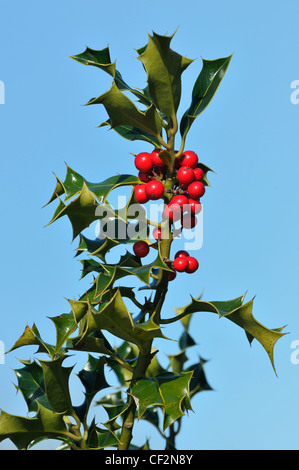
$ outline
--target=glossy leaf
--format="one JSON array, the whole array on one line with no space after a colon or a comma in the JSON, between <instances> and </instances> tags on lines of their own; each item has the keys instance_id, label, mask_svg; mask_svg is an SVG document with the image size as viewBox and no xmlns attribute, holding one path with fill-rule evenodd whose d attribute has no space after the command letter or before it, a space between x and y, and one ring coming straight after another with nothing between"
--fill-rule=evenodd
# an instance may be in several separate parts
<instances>
[{"instance_id":1,"label":"glossy leaf","mask_svg":"<svg viewBox=\"0 0 299 470\"><path fill-rule=\"evenodd\" d=\"M40 334L35 324L31 328L27 325L23 333L20 337L10 349L7 353L11 352L14 350L24 346L28 346L35 345L39 346L38 352L44 352L48 353L53 358L55 351L55 347L49 344L44 342L41 338Z\"/></svg>"},{"instance_id":2,"label":"glossy leaf","mask_svg":"<svg viewBox=\"0 0 299 470\"><path fill-rule=\"evenodd\" d=\"M79 371L78 376L80 380L84 386L85 390L85 394L88 395L89 399L93 398L99 391L110 386L107 382L105 377L104 370L105 361L103 357L99 359L95 358L89 354L88 359L83 369Z\"/></svg>"},{"instance_id":3,"label":"glossy leaf","mask_svg":"<svg viewBox=\"0 0 299 470\"><path fill-rule=\"evenodd\" d=\"M25 366L22 368L14 370L18 381L18 385L16 387L22 394L26 402L29 412L35 411L36 413L38 410L39 404L48 409L53 410L48 400L45 389L44 382L43 371L41 366L35 361L32 362L28 361L20 361Z\"/></svg>"},{"instance_id":4,"label":"glossy leaf","mask_svg":"<svg viewBox=\"0 0 299 470\"><path fill-rule=\"evenodd\" d=\"M100 203L104 203L112 190L121 186L131 186L139 183L139 180L137 176L128 174L119 175L115 175L97 183L89 182L81 175L70 167L71 166L67 165L67 171L64 181L60 180L56 175L57 182L56 186L48 204L53 201L58 197L65 194L64 203L80 193L84 185L85 184L89 190L93 193Z\"/></svg>"},{"instance_id":5,"label":"glossy leaf","mask_svg":"<svg viewBox=\"0 0 299 470\"><path fill-rule=\"evenodd\" d=\"M140 54L138 58L142 63L147 73L148 90L152 100L158 110L168 116L174 116L178 108L181 96L181 76L184 70L191 64L192 60L182 56L170 48L170 44L173 36L163 36L153 33L153 36L149 35L149 41L144 51Z\"/></svg>"},{"instance_id":6,"label":"glossy leaf","mask_svg":"<svg viewBox=\"0 0 299 470\"><path fill-rule=\"evenodd\" d=\"M273 329L269 329L258 322L254 317L252 313L253 303L253 299L243 305L245 295L232 300L220 302L221 301L208 302L192 298L191 303L181 309L176 309L177 316L176 319L181 319L188 315L197 312L210 312L218 314L222 319L222 317L226 318L242 328L243 328L246 333L247 337L251 343L253 339L259 341L266 351L270 359L272 365L275 372L274 359L274 347L276 343L285 333L282 333L283 328ZM165 322L169 323L171 321L167 320Z\"/></svg>"},{"instance_id":7,"label":"glossy leaf","mask_svg":"<svg viewBox=\"0 0 299 470\"><path fill-rule=\"evenodd\" d=\"M158 140L151 134L138 128L126 125L121 125L123 126L117 126L113 128L112 129L116 132L122 137L130 141L134 141L139 140L147 142L152 144L156 147L159 147L160 144ZM112 121L108 120L107 121L102 123L99 127L102 127L107 125L111 127L111 122Z\"/></svg>"},{"instance_id":8,"label":"glossy leaf","mask_svg":"<svg viewBox=\"0 0 299 470\"><path fill-rule=\"evenodd\" d=\"M0 423L0 442L5 439L8 438L15 444L17 448L23 450L28 448L31 442L39 438L52 438L65 440L67 430L61 414L55 413L39 404L36 417L32 418L26 418L9 414L1 410Z\"/></svg>"},{"instance_id":9,"label":"glossy leaf","mask_svg":"<svg viewBox=\"0 0 299 470\"><path fill-rule=\"evenodd\" d=\"M163 375L150 378L139 379L133 386L131 391L138 403L138 418L141 418L148 408L155 406L162 407L164 417L163 426L163 430L167 429L171 424L184 415L184 409L190 409L189 391L190 381L192 376L192 372L187 372L179 375L175 374L167 373Z\"/></svg>"},{"instance_id":10,"label":"glossy leaf","mask_svg":"<svg viewBox=\"0 0 299 470\"><path fill-rule=\"evenodd\" d=\"M115 62L113 64L111 61L109 47L107 47L101 50L95 50L87 47L84 52L77 55L69 56L73 59L84 65L94 66L104 71L114 78L116 84L119 89L125 91L129 91L133 93L139 100L139 101L148 106L150 106L151 102L150 100L146 98L145 94L135 88L131 88L124 80L120 72L116 69Z\"/></svg>"},{"instance_id":11,"label":"glossy leaf","mask_svg":"<svg viewBox=\"0 0 299 470\"><path fill-rule=\"evenodd\" d=\"M204 391L209 391L213 390L209 384L206 377L205 370L204 366L205 366L206 361L200 358L199 362L188 367L189 368L185 371L192 371L193 373L190 383L190 396L191 398L197 393Z\"/></svg>"},{"instance_id":12,"label":"glossy leaf","mask_svg":"<svg viewBox=\"0 0 299 470\"><path fill-rule=\"evenodd\" d=\"M143 323L134 324L132 317L122 298L119 290L117 290L110 301L99 306L99 310L92 308L87 312L86 327L86 331L83 333L88 335L93 332L99 330L105 330L114 335L126 341L131 342L142 348L145 341L148 341L156 337L164 338L160 327L150 319Z\"/></svg>"},{"instance_id":13,"label":"glossy leaf","mask_svg":"<svg viewBox=\"0 0 299 470\"><path fill-rule=\"evenodd\" d=\"M46 393L50 404L55 412L60 413L66 413L71 410L72 406L68 383L70 374L73 368L74 367L63 367L62 364L66 357L62 356L50 361L40 360L43 371L45 387Z\"/></svg>"},{"instance_id":14,"label":"glossy leaf","mask_svg":"<svg viewBox=\"0 0 299 470\"><path fill-rule=\"evenodd\" d=\"M54 324L56 329L56 339L55 354L58 354L61 349L69 337L78 327L78 325L75 320L73 313L65 314L67 313L54 317L50 317Z\"/></svg>"},{"instance_id":15,"label":"glossy leaf","mask_svg":"<svg viewBox=\"0 0 299 470\"><path fill-rule=\"evenodd\" d=\"M232 54L231 56L224 58L213 60L207 60L203 59L203 67L194 85L191 103L189 107L182 117L180 125L180 134L185 138L193 122L205 109L209 104L214 96L225 74L232 57Z\"/></svg>"},{"instance_id":16,"label":"glossy leaf","mask_svg":"<svg viewBox=\"0 0 299 470\"><path fill-rule=\"evenodd\" d=\"M84 335L79 335L76 337L72 337L67 340L66 345L66 349L70 350L90 352L91 353L95 353L108 355L114 354L114 352L107 340L104 336L101 331L97 331L92 333L88 336Z\"/></svg>"},{"instance_id":17,"label":"glossy leaf","mask_svg":"<svg viewBox=\"0 0 299 470\"><path fill-rule=\"evenodd\" d=\"M73 240L85 229L91 225L97 218L95 214L98 204L94 196L84 183L81 191L76 199L72 201L69 205L65 205L60 199L59 204L55 212L53 217L48 225L52 224L53 222L66 215L67 215L71 223L73 231Z\"/></svg>"},{"instance_id":18,"label":"glossy leaf","mask_svg":"<svg viewBox=\"0 0 299 470\"><path fill-rule=\"evenodd\" d=\"M161 135L162 127L161 120L153 105L149 107L143 112L138 109L135 105L125 94L120 91L115 82L113 82L111 88L105 93L100 96L89 101L86 105L101 104L105 107L111 123L111 127L114 128L120 126L130 126L141 130L151 134L157 138Z\"/></svg>"}]
</instances>

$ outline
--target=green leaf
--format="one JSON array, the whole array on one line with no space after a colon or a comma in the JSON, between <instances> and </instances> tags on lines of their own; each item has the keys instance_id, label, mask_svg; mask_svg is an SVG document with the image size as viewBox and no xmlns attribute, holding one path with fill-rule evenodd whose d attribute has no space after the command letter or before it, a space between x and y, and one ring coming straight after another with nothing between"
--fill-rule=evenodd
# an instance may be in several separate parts
<instances>
[{"instance_id":1,"label":"green leaf","mask_svg":"<svg viewBox=\"0 0 299 470\"><path fill-rule=\"evenodd\" d=\"M118 441L119 443L119 439L118 436L116 432L121 426L117 423L117 419L121 417L121 416L126 410L129 406L129 402L125 404L108 406L102 405L109 417L109 420L103 423L102 423L113 435Z\"/></svg>"},{"instance_id":2,"label":"green leaf","mask_svg":"<svg viewBox=\"0 0 299 470\"><path fill-rule=\"evenodd\" d=\"M161 120L153 105L147 108L144 112L140 111L128 97L120 91L115 82L113 82L110 90L100 96L89 101L86 105L98 104L102 104L105 108L109 116L112 128L123 126L130 126L141 130L151 134L157 138L161 135L162 127Z\"/></svg>"},{"instance_id":3,"label":"green leaf","mask_svg":"<svg viewBox=\"0 0 299 470\"><path fill-rule=\"evenodd\" d=\"M159 157L168 168L169 168L172 173L173 171L173 162L171 157L168 151L167 150L163 150L159 153Z\"/></svg>"},{"instance_id":4,"label":"green leaf","mask_svg":"<svg viewBox=\"0 0 299 470\"><path fill-rule=\"evenodd\" d=\"M167 320L162 320L161 323L170 323L196 312L210 312L218 314L222 319L222 317L226 318L242 328L243 328L250 343L255 339L264 347L268 355L275 373L276 373L274 362L274 347L276 343L286 333L282 333L283 328L273 329L269 329L258 322L254 317L252 312L253 304L253 299L243 305L245 295L232 300L220 302L221 301L208 302L192 298L191 303L180 309L176 309L177 317Z\"/></svg>"},{"instance_id":5,"label":"green leaf","mask_svg":"<svg viewBox=\"0 0 299 470\"><path fill-rule=\"evenodd\" d=\"M52 224L53 222L66 215L67 215L71 223L73 231L73 241L80 233L80 232L90 226L91 223L95 221L98 217L95 215L98 204L94 196L84 183L82 189L79 194L77 198L68 205L63 204L61 200L59 200L59 204L55 212L53 217L48 225Z\"/></svg>"},{"instance_id":6,"label":"green leaf","mask_svg":"<svg viewBox=\"0 0 299 470\"><path fill-rule=\"evenodd\" d=\"M95 358L89 354L88 359L83 369L79 371L78 376L80 380L84 386L85 390L85 394L91 399L101 390L111 386L107 383L104 372L105 358L101 358L99 359Z\"/></svg>"},{"instance_id":7,"label":"green leaf","mask_svg":"<svg viewBox=\"0 0 299 470\"><path fill-rule=\"evenodd\" d=\"M190 64L192 60L186 58L177 53L170 48L171 41L174 35L170 36L163 36L153 33L153 36L149 35L149 41L144 51L140 54L138 58L142 63L147 73L148 90L155 107L161 112L168 116L174 116L178 108L181 96L181 76L183 72Z\"/></svg>"},{"instance_id":8,"label":"green leaf","mask_svg":"<svg viewBox=\"0 0 299 470\"><path fill-rule=\"evenodd\" d=\"M122 298L120 291L118 289L109 302L100 304L99 311L91 307L88 311L87 316L85 334L89 335L89 334L98 330L105 330L114 335L124 340L135 344L142 349L144 342L148 341L156 337L165 338L159 326L151 318L143 323L134 323L134 322L130 313Z\"/></svg>"},{"instance_id":9,"label":"green leaf","mask_svg":"<svg viewBox=\"0 0 299 470\"><path fill-rule=\"evenodd\" d=\"M88 336L84 335L80 335L74 338L73 337L68 339L66 345L66 349L80 351L109 355L114 354L112 348L104 336L101 331L96 331Z\"/></svg>"},{"instance_id":10,"label":"green leaf","mask_svg":"<svg viewBox=\"0 0 299 470\"><path fill-rule=\"evenodd\" d=\"M131 390L131 394L134 396L138 403L138 420L142 417L148 408L155 406L162 407L164 417L163 426L163 431L178 419L184 415L184 409L190 409L189 391L190 381L192 376L192 372L185 372L181 374L177 374L167 373L161 376L141 379L134 384Z\"/></svg>"},{"instance_id":11,"label":"green leaf","mask_svg":"<svg viewBox=\"0 0 299 470\"><path fill-rule=\"evenodd\" d=\"M126 125L121 125L123 126L118 126L113 128L114 131L124 138L130 141L134 141L139 140L147 142L152 144L156 147L160 146L160 144L158 140L151 134L138 128ZM108 125L111 127L111 122L112 121L108 120L107 121L102 123L99 127L102 127Z\"/></svg>"},{"instance_id":12,"label":"green leaf","mask_svg":"<svg viewBox=\"0 0 299 470\"><path fill-rule=\"evenodd\" d=\"M94 271L100 273L94 282L96 285L96 289L94 297L95 301L102 293L106 286L112 287L113 283L126 276L133 275L137 277L142 282L149 286L151 278L150 276L152 271L154 272L158 269L162 269L171 272L171 268L166 265L162 259L159 252L155 261L142 266L140 258L128 252L122 256L117 264L107 264L94 262L87 265L89 272ZM152 245L150 241L148 245Z\"/></svg>"},{"instance_id":13,"label":"green leaf","mask_svg":"<svg viewBox=\"0 0 299 470\"><path fill-rule=\"evenodd\" d=\"M48 202L44 205L44 207L48 205L52 202L58 197L65 193L65 189L60 179L54 174L54 175L56 178L56 186L51 197Z\"/></svg>"},{"instance_id":14,"label":"green leaf","mask_svg":"<svg viewBox=\"0 0 299 470\"><path fill-rule=\"evenodd\" d=\"M148 286L150 286L151 277L150 276L151 272L158 268L167 271L171 272L171 268L166 265L162 259L160 253L158 253L157 258L153 262L146 265L141 265L137 263L138 258L134 257L129 257L127 256L122 258L122 259L117 267L117 272L120 275L129 275L129 274L137 276L139 280ZM132 260L136 263L132 266L128 265L128 260Z\"/></svg>"},{"instance_id":15,"label":"green leaf","mask_svg":"<svg viewBox=\"0 0 299 470\"><path fill-rule=\"evenodd\" d=\"M128 174L119 175L115 175L106 179L106 180L96 183L86 181L84 177L67 165L67 172L63 182L56 177L57 183L52 196L47 204L53 201L58 197L64 194L65 196L64 203L81 192L85 183L89 190L93 193L100 203L104 203L112 190L121 186L132 186L140 182L137 176Z\"/></svg>"},{"instance_id":16,"label":"green leaf","mask_svg":"<svg viewBox=\"0 0 299 470\"><path fill-rule=\"evenodd\" d=\"M23 368L14 370L18 381L18 385L16 387L22 394L26 402L29 412L37 412L38 410L39 404L53 411L50 405L45 391L44 382L43 371L41 366L35 361L31 362L29 361L20 361L24 366Z\"/></svg>"},{"instance_id":17,"label":"green leaf","mask_svg":"<svg viewBox=\"0 0 299 470\"><path fill-rule=\"evenodd\" d=\"M142 92L137 89L133 88L126 84L120 72L116 69L115 62L113 64L111 61L109 47L107 47L101 50L95 50L87 47L85 51L77 55L69 56L73 59L82 64L92 66L99 68L107 73L114 78L116 84L119 89L125 91L129 91L133 93L138 98L140 102L148 106L152 103Z\"/></svg>"},{"instance_id":18,"label":"green leaf","mask_svg":"<svg viewBox=\"0 0 299 470\"><path fill-rule=\"evenodd\" d=\"M203 59L203 67L194 85L192 93L192 98L190 106L184 114L181 120L180 129L181 136L185 138L193 122L205 109L208 106L217 90L225 74L232 57L232 55L228 57L215 60L207 60Z\"/></svg>"},{"instance_id":19,"label":"green leaf","mask_svg":"<svg viewBox=\"0 0 299 470\"><path fill-rule=\"evenodd\" d=\"M66 426L63 420L62 415L55 413L39 404L38 407L38 411L35 418L26 418L9 414L1 410L0 423L0 442L5 439L8 438L15 444L18 449L27 449L31 442L39 438L50 438L66 440L65 434L67 430Z\"/></svg>"},{"instance_id":20,"label":"green leaf","mask_svg":"<svg viewBox=\"0 0 299 470\"><path fill-rule=\"evenodd\" d=\"M197 393L204 391L209 391L213 390L209 384L206 377L204 368L206 361L200 358L199 362L188 367L189 368L185 371L193 371L193 374L190 383L190 396L191 398Z\"/></svg>"},{"instance_id":21,"label":"green leaf","mask_svg":"<svg viewBox=\"0 0 299 470\"><path fill-rule=\"evenodd\" d=\"M189 359L187 357L184 349L178 353L173 355L168 355L170 362L171 369L174 374L179 374L182 372L184 363Z\"/></svg>"},{"instance_id":22,"label":"green leaf","mask_svg":"<svg viewBox=\"0 0 299 470\"><path fill-rule=\"evenodd\" d=\"M55 355L57 355L71 334L78 328L78 324L75 320L73 313L65 313L55 317L50 317L55 326L56 330L56 338Z\"/></svg>"},{"instance_id":23,"label":"green leaf","mask_svg":"<svg viewBox=\"0 0 299 470\"><path fill-rule=\"evenodd\" d=\"M7 353L11 352L16 349L24 346L28 346L35 345L39 346L38 352L44 352L48 353L52 358L55 354L55 350L54 346L50 345L42 340L39 332L35 324L34 324L31 329L28 325L21 336L10 349Z\"/></svg>"},{"instance_id":24,"label":"green leaf","mask_svg":"<svg viewBox=\"0 0 299 470\"><path fill-rule=\"evenodd\" d=\"M62 356L50 361L40 360L43 371L45 387L46 392L49 402L55 412L60 413L65 413L69 412L72 408L71 398L68 385L69 377L73 367L63 367L62 364L66 357Z\"/></svg>"}]
</instances>

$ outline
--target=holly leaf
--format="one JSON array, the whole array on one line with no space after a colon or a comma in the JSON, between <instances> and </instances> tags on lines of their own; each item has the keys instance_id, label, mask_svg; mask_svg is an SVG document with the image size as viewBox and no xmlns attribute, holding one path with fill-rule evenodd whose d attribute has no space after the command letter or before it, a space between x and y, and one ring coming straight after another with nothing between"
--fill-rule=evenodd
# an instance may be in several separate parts
<instances>
[{"instance_id":1,"label":"holly leaf","mask_svg":"<svg viewBox=\"0 0 299 470\"><path fill-rule=\"evenodd\" d=\"M64 181L59 180L56 176L57 183L53 193L48 203L48 204L63 194L65 195L64 203L76 195L80 193L84 185L85 184L89 190L93 193L100 203L104 203L112 190L121 186L131 186L139 183L140 182L137 176L126 174L112 176L101 182L97 183L89 182L81 175L70 167L68 164L66 175Z\"/></svg>"},{"instance_id":2,"label":"holly leaf","mask_svg":"<svg viewBox=\"0 0 299 470\"><path fill-rule=\"evenodd\" d=\"M70 57L80 63L84 65L93 66L99 68L107 73L114 78L116 84L119 89L123 91L130 91L138 98L140 102L148 106L151 106L151 101L146 97L144 93L135 88L131 88L124 80L120 72L116 68L115 62L111 62L109 47L107 47L101 50L96 50L86 47L85 51L79 54L71 56Z\"/></svg>"},{"instance_id":3,"label":"holly leaf","mask_svg":"<svg viewBox=\"0 0 299 470\"><path fill-rule=\"evenodd\" d=\"M111 126L111 122L109 119L103 123L98 127L109 126L122 137L126 139L126 140L133 141L139 140L147 142L152 144L156 147L159 147L160 145L159 141L151 134L147 132L132 126L125 125L119 126L117 126L113 128Z\"/></svg>"},{"instance_id":4,"label":"holly leaf","mask_svg":"<svg viewBox=\"0 0 299 470\"><path fill-rule=\"evenodd\" d=\"M147 73L148 90L155 107L161 112L168 116L174 116L178 108L181 96L181 76L184 70L191 64L192 60L182 56L170 48L171 41L174 35L170 36L163 36L153 33L153 36L149 35L149 40L145 49L139 54L138 58L142 63Z\"/></svg>"},{"instance_id":5,"label":"holly leaf","mask_svg":"<svg viewBox=\"0 0 299 470\"><path fill-rule=\"evenodd\" d=\"M255 319L252 312L253 306L253 299L246 303L243 303L246 294L235 299L221 302L221 301L208 302L196 299L192 297L191 303L180 309L176 309L177 317L167 320L161 320L161 324L166 323L170 323L179 319L182 319L188 315L198 312L209 312L218 314L220 318L226 318L242 328L245 332L250 344L255 339L261 344L266 351L270 360L275 373L276 373L274 362L274 346L279 339L287 333L282 333L283 328L270 329L264 326Z\"/></svg>"},{"instance_id":6,"label":"holly leaf","mask_svg":"<svg viewBox=\"0 0 299 470\"><path fill-rule=\"evenodd\" d=\"M52 219L47 225L51 224L55 221L64 216L67 215L71 223L73 231L73 240L85 229L91 225L97 218L95 215L98 204L94 196L84 183L82 189L79 194L77 198L70 203L71 204L66 205L59 199L59 204L56 210Z\"/></svg>"},{"instance_id":7,"label":"holly leaf","mask_svg":"<svg viewBox=\"0 0 299 470\"><path fill-rule=\"evenodd\" d=\"M99 359L95 358L89 354L88 359L83 369L79 371L78 376L83 385L85 389L85 395L88 396L89 401L101 390L110 386L107 382L104 374L105 358L101 358Z\"/></svg>"},{"instance_id":8,"label":"holly leaf","mask_svg":"<svg viewBox=\"0 0 299 470\"><path fill-rule=\"evenodd\" d=\"M232 54L231 56L224 58L213 60L207 60L203 59L203 67L193 87L191 104L182 117L180 124L180 132L182 137L185 138L190 129L191 126L195 119L204 111L211 101L219 86L225 74L232 57Z\"/></svg>"},{"instance_id":9,"label":"holly leaf","mask_svg":"<svg viewBox=\"0 0 299 470\"><path fill-rule=\"evenodd\" d=\"M40 334L35 324L31 328L27 325L23 333L20 337L15 343L7 352L8 353L14 350L24 346L28 346L35 345L39 346L37 353L38 352L43 352L48 353L52 358L55 353L55 347L49 344L44 342L41 338Z\"/></svg>"},{"instance_id":10,"label":"holly leaf","mask_svg":"<svg viewBox=\"0 0 299 470\"><path fill-rule=\"evenodd\" d=\"M18 381L18 385L15 385L17 390L21 392L26 402L29 412L37 412L38 410L39 404L48 409L53 411L47 397L44 385L44 380L42 367L35 361L32 362L28 361L19 361L25 366L22 368L14 370Z\"/></svg>"},{"instance_id":11,"label":"holly leaf","mask_svg":"<svg viewBox=\"0 0 299 470\"><path fill-rule=\"evenodd\" d=\"M151 318L145 322L141 323L134 323L131 315L123 300L119 288L110 300L99 305L99 311L92 307L88 310L87 315L84 335L89 334L98 330L105 330L114 335L126 341L133 343L142 349L144 342L157 337L164 338L160 326L155 323Z\"/></svg>"},{"instance_id":12,"label":"holly leaf","mask_svg":"<svg viewBox=\"0 0 299 470\"><path fill-rule=\"evenodd\" d=\"M140 111L130 99L123 93L119 89L114 80L110 89L105 93L89 101L86 105L101 104L104 106L107 112L113 129L120 126L130 126L141 130L151 134L157 138L161 135L162 127L161 120L153 105L149 106L144 112Z\"/></svg>"},{"instance_id":13,"label":"holly leaf","mask_svg":"<svg viewBox=\"0 0 299 470\"><path fill-rule=\"evenodd\" d=\"M201 358L200 359L197 363L190 366L185 370L188 371L193 371L193 374L190 383L190 396L191 398L197 393L204 391L211 391L213 390L209 384L207 380L204 367L206 362L206 361Z\"/></svg>"},{"instance_id":14,"label":"holly leaf","mask_svg":"<svg viewBox=\"0 0 299 470\"><path fill-rule=\"evenodd\" d=\"M59 197L65 193L65 189L63 184L61 180L54 174L54 175L56 178L56 185L52 195L49 200L44 206L44 207L48 205Z\"/></svg>"},{"instance_id":15,"label":"holly leaf","mask_svg":"<svg viewBox=\"0 0 299 470\"><path fill-rule=\"evenodd\" d=\"M131 392L138 404L137 408L138 412L138 420L142 417L148 409L154 406L162 408L164 417L163 422L163 432L178 419L184 415L184 409L191 409L189 389L192 375L193 372L184 372L180 374L165 373L164 375L148 378L144 378L137 381L132 387Z\"/></svg>"},{"instance_id":16,"label":"holly leaf","mask_svg":"<svg viewBox=\"0 0 299 470\"><path fill-rule=\"evenodd\" d=\"M44 380L47 397L51 406L55 412L60 413L65 413L69 412L72 408L71 400L68 383L70 374L73 368L74 367L63 367L62 364L66 357L67 356L61 356L51 361L39 360L42 367L43 371Z\"/></svg>"},{"instance_id":17,"label":"holly leaf","mask_svg":"<svg viewBox=\"0 0 299 470\"><path fill-rule=\"evenodd\" d=\"M172 173L173 171L173 162L171 157L168 151L167 150L163 150L159 153L159 157L168 168L169 168Z\"/></svg>"},{"instance_id":18,"label":"holly leaf","mask_svg":"<svg viewBox=\"0 0 299 470\"><path fill-rule=\"evenodd\" d=\"M61 414L58 414L38 404L38 410L34 418L26 418L9 414L4 411L1 411L0 422L0 442L7 438L9 438L16 446L19 450L23 450L27 449L31 442L43 438L67 440L67 429Z\"/></svg>"}]
</instances>

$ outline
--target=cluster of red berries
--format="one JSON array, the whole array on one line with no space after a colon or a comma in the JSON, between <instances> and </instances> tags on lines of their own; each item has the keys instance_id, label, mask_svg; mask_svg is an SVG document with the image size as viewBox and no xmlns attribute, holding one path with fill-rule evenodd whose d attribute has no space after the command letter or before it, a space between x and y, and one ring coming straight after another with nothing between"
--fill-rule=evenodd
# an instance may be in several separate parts
<instances>
[{"instance_id":1,"label":"cluster of red berries","mask_svg":"<svg viewBox=\"0 0 299 470\"><path fill-rule=\"evenodd\" d=\"M162 149L155 149L151 154L146 152L139 153L135 158L135 166L139 171L138 176L140 180L144 184L136 185L135 188L135 196L138 203L143 204L151 200L157 200L162 198L164 194L164 187L163 183L155 178L154 170L156 166L160 171L160 172L165 174L167 168L158 155Z\"/></svg>"},{"instance_id":2,"label":"cluster of red berries","mask_svg":"<svg viewBox=\"0 0 299 470\"><path fill-rule=\"evenodd\" d=\"M181 219L182 228L193 228L196 224L197 221L195 216L201 211L201 206L200 199L205 193L205 186L203 182L204 172L198 165L198 157L194 151L186 151L175 162L177 171L177 183L180 194L175 195L166 206L164 213L167 218L172 222ZM188 218L184 218L182 214L186 211L190 214Z\"/></svg>"},{"instance_id":3,"label":"cluster of red berries","mask_svg":"<svg viewBox=\"0 0 299 470\"><path fill-rule=\"evenodd\" d=\"M176 276L176 272L185 272L191 274L198 270L199 264L197 260L197 259L189 255L189 253L183 250L181 250L176 253L175 258L172 264L173 271L174 272L169 274L169 280L173 280Z\"/></svg>"},{"instance_id":4,"label":"cluster of red berries","mask_svg":"<svg viewBox=\"0 0 299 470\"><path fill-rule=\"evenodd\" d=\"M204 172L200 167L198 163L198 157L194 151L185 151L175 162L175 167L173 196L164 209L163 216L167 218L171 223L181 220L182 228L190 229L196 226L197 221L196 216L201 210L200 198L205 194L205 186L203 182ZM151 153L143 152L138 154L135 158L135 166L139 171L138 176L142 184L135 185L135 198L138 203L144 204L151 200L157 200L162 198L166 195L164 185L162 181L166 179L167 169L166 165L159 156L161 149L156 149ZM181 272L194 273L198 268L198 261L194 258L184 251L178 251L172 264L173 271L169 276L169 280L173 280L176 276L176 272ZM135 255L141 258L146 256L149 252L149 245L144 241L139 241L134 244L133 249ZM157 241L161 239L161 229L155 228L153 232L153 236ZM188 217L184 217L184 212L188 212Z\"/></svg>"}]
</instances>

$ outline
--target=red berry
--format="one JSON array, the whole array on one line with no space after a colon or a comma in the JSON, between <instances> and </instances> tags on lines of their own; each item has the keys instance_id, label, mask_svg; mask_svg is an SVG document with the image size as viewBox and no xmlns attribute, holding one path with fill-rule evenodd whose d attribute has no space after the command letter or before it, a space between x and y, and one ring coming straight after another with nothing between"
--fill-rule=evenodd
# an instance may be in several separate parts
<instances>
[{"instance_id":1,"label":"red berry","mask_svg":"<svg viewBox=\"0 0 299 470\"><path fill-rule=\"evenodd\" d=\"M153 164L151 154L150 154L146 152L141 152L143 153L139 153L135 158L135 165L138 170L144 172L148 172L152 170L153 166Z\"/></svg>"},{"instance_id":2,"label":"red berry","mask_svg":"<svg viewBox=\"0 0 299 470\"><path fill-rule=\"evenodd\" d=\"M189 264L188 258L186 257L177 257L173 262L173 268L178 272L184 272L188 268Z\"/></svg>"},{"instance_id":3,"label":"red berry","mask_svg":"<svg viewBox=\"0 0 299 470\"><path fill-rule=\"evenodd\" d=\"M203 179L204 175L204 171L200 168L194 168L194 172L195 180L197 181L201 181Z\"/></svg>"},{"instance_id":4,"label":"red berry","mask_svg":"<svg viewBox=\"0 0 299 470\"><path fill-rule=\"evenodd\" d=\"M146 184L146 193L149 199L153 200L157 200L161 198L164 194L164 186L161 181L156 180L152 180Z\"/></svg>"},{"instance_id":5,"label":"red berry","mask_svg":"<svg viewBox=\"0 0 299 470\"><path fill-rule=\"evenodd\" d=\"M194 199L198 199L204 195L205 191L205 187L203 183L199 181L193 181L188 187L188 191L190 198Z\"/></svg>"},{"instance_id":6,"label":"red berry","mask_svg":"<svg viewBox=\"0 0 299 470\"><path fill-rule=\"evenodd\" d=\"M169 204L171 203L167 204L164 210L164 214L167 219L172 222L175 221L179 220L181 216L181 209L179 205L177 204Z\"/></svg>"},{"instance_id":7,"label":"red berry","mask_svg":"<svg viewBox=\"0 0 299 470\"><path fill-rule=\"evenodd\" d=\"M187 258L188 262L188 266L186 270L187 273L193 273L198 269L199 265L199 264L196 258L188 256L190 257Z\"/></svg>"},{"instance_id":8,"label":"red berry","mask_svg":"<svg viewBox=\"0 0 299 470\"><path fill-rule=\"evenodd\" d=\"M151 173L149 172L145 172L139 171L138 176L139 180L143 182L143 183L147 183L150 179Z\"/></svg>"},{"instance_id":9,"label":"red berry","mask_svg":"<svg viewBox=\"0 0 299 470\"><path fill-rule=\"evenodd\" d=\"M169 272L168 281L171 281L175 279L177 275L175 271L172 271L170 274Z\"/></svg>"},{"instance_id":10,"label":"red berry","mask_svg":"<svg viewBox=\"0 0 299 470\"><path fill-rule=\"evenodd\" d=\"M133 246L133 250L136 256L140 257L141 258L147 256L147 255L149 252L149 248L148 244L144 241L141 240L141 241L136 242Z\"/></svg>"},{"instance_id":11,"label":"red berry","mask_svg":"<svg viewBox=\"0 0 299 470\"><path fill-rule=\"evenodd\" d=\"M167 204L164 210L164 214L166 218L170 220L172 222L174 218L174 214L172 210L170 208L170 204Z\"/></svg>"},{"instance_id":12,"label":"red berry","mask_svg":"<svg viewBox=\"0 0 299 470\"><path fill-rule=\"evenodd\" d=\"M159 156L158 156L162 149L155 149L151 154L152 161L154 165L160 168L162 168L166 167L166 166Z\"/></svg>"},{"instance_id":13,"label":"red berry","mask_svg":"<svg viewBox=\"0 0 299 470\"><path fill-rule=\"evenodd\" d=\"M196 153L190 150L189 151L185 151L182 155L180 160L181 162L181 166L188 166L192 168L196 168L195 167L198 163L198 157Z\"/></svg>"},{"instance_id":14,"label":"red berry","mask_svg":"<svg viewBox=\"0 0 299 470\"><path fill-rule=\"evenodd\" d=\"M197 221L196 216L187 214L183 216L181 220L182 226L182 227L187 229L191 229L195 227L197 223Z\"/></svg>"},{"instance_id":15,"label":"red berry","mask_svg":"<svg viewBox=\"0 0 299 470\"><path fill-rule=\"evenodd\" d=\"M157 228L156 227L153 231L153 236L155 240L160 240L162 235L162 233L161 229Z\"/></svg>"},{"instance_id":16,"label":"red berry","mask_svg":"<svg viewBox=\"0 0 299 470\"><path fill-rule=\"evenodd\" d=\"M191 198L187 201L189 202L189 206L191 215L195 215L201 212L202 206L200 202L194 199L191 199Z\"/></svg>"},{"instance_id":17,"label":"red berry","mask_svg":"<svg viewBox=\"0 0 299 470\"><path fill-rule=\"evenodd\" d=\"M135 195L136 199L139 204L143 204L149 201L149 199L146 193L146 185L144 184L138 184L140 185L136 185L134 189L135 191Z\"/></svg>"},{"instance_id":18,"label":"red berry","mask_svg":"<svg viewBox=\"0 0 299 470\"><path fill-rule=\"evenodd\" d=\"M181 206L180 207L183 212L184 207L183 209L184 204L185 206L189 204L189 202L188 198L184 195L183 194L181 195L177 195L172 198L170 202L170 206L175 205Z\"/></svg>"},{"instance_id":19,"label":"red berry","mask_svg":"<svg viewBox=\"0 0 299 470\"><path fill-rule=\"evenodd\" d=\"M183 250L180 250L176 253L175 258L175 259L179 257L189 257L189 253L187 251Z\"/></svg>"},{"instance_id":20,"label":"red berry","mask_svg":"<svg viewBox=\"0 0 299 470\"><path fill-rule=\"evenodd\" d=\"M183 166L185 167L182 167L178 170L177 175L179 182L183 184L188 184L194 181L194 172L192 168Z\"/></svg>"}]
</instances>

